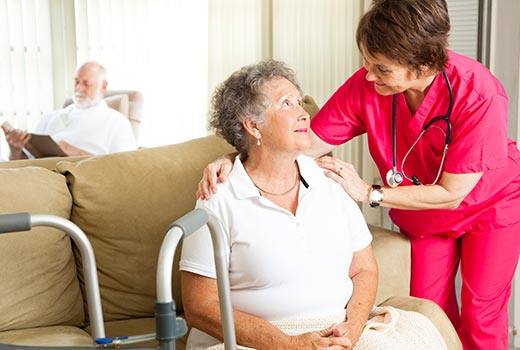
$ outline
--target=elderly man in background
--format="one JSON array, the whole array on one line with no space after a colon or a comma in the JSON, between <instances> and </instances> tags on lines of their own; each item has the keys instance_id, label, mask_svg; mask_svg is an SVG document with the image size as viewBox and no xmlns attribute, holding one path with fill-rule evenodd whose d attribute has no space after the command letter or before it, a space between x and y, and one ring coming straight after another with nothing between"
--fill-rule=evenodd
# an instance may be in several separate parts
<instances>
[{"instance_id":1,"label":"elderly man in background","mask_svg":"<svg viewBox=\"0 0 520 350\"><path fill-rule=\"evenodd\" d=\"M128 119L120 113L108 107L103 98L107 88L106 71L104 67L96 62L87 62L77 69L75 76L73 101L72 105L44 116L33 133L50 135L54 140L67 155L73 156L105 154L136 149L136 142ZM4 124L3 129L10 148L10 160L24 159L28 158L24 148L30 139L31 135L25 131L16 129L9 130Z\"/></svg>"}]
</instances>

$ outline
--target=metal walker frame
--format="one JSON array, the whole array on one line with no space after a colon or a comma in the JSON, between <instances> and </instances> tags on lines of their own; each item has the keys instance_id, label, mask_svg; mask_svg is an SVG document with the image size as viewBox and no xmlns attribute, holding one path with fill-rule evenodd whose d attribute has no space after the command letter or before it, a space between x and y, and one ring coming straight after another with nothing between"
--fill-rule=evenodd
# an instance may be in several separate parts
<instances>
[{"instance_id":1,"label":"metal walker frame","mask_svg":"<svg viewBox=\"0 0 520 350\"><path fill-rule=\"evenodd\" d=\"M9 349L94 349L115 347L124 348L126 344L131 344L154 339L159 342L159 348L139 348L133 347L133 349L149 349L176 350L175 340L187 334L187 325L184 319L176 316L175 303L172 296L172 284L173 262L176 249L180 241L194 232L204 225L208 225L213 244L223 336L226 350L236 350L236 341L230 290L228 268L226 261L226 250L223 238L223 229L217 217L210 211L206 209L195 209L171 224L162 243L159 254L156 281L156 288L157 298L155 304L156 333L136 336L106 337L105 332L95 257L93 249L87 237L78 226L66 219L51 215L32 215L28 213L5 214L0 216L0 234L13 232L28 231L33 227L42 226L54 227L63 231L70 236L80 251L83 265L91 332L94 342L93 346L81 347L31 346L0 344L0 350Z\"/></svg>"}]
</instances>

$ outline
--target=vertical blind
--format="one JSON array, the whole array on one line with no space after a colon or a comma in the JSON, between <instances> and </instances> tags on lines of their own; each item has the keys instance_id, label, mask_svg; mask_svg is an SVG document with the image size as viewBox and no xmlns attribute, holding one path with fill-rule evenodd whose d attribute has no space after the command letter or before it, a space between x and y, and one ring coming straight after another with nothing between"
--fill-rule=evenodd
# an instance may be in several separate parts
<instances>
[{"instance_id":1,"label":"vertical blind","mask_svg":"<svg viewBox=\"0 0 520 350\"><path fill-rule=\"evenodd\" d=\"M208 20L208 3L203 1L177 0L75 0L77 56L78 64L90 60L96 60L105 66L108 72L109 89L136 89L144 94L144 117L140 129L140 146L153 146L174 143L205 135L206 131L208 64L207 60Z\"/></svg>"},{"instance_id":2,"label":"vertical blind","mask_svg":"<svg viewBox=\"0 0 520 350\"><path fill-rule=\"evenodd\" d=\"M34 127L44 113L52 109L53 99L52 72L51 33L49 6L49 0L0 0L0 74L2 81L0 85L0 124L7 119L15 128L30 129ZM0 132L0 153L2 158L7 158L7 146L2 132Z\"/></svg>"},{"instance_id":3,"label":"vertical blind","mask_svg":"<svg viewBox=\"0 0 520 350\"><path fill-rule=\"evenodd\" d=\"M459 53L476 59L477 57L478 44L479 6L479 0L447 0L451 26L451 31L449 41L450 48Z\"/></svg>"},{"instance_id":4,"label":"vertical blind","mask_svg":"<svg viewBox=\"0 0 520 350\"><path fill-rule=\"evenodd\" d=\"M361 6L355 1L331 0L327 1L315 0L273 0L273 56L286 62L295 70L305 93L312 95L321 106L332 94L360 65L360 60L356 47L354 35L357 22L360 15Z\"/></svg>"},{"instance_id":5,"label":"vertical blind","mask_svg":"<svg viewBox=\"0 0 520 350\"><path fill-rule=\"evenodd\" d=\"M262 30L263 11L262 4L265 0L209 0L209 69L208 73L209 87L209 96L211 96L215 88L233 72L245 65L252 64L264 58L265 54L262 50L262 43L266 34Z\"/></svg>"}]
</instances>

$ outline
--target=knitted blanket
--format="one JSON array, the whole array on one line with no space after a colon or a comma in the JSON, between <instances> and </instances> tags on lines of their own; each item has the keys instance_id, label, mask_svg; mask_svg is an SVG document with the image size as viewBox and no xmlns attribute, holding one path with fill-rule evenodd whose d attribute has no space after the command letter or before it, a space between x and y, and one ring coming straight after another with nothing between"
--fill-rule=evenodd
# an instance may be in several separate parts
<instances>
[{"instance_id":1,"label":"knitted blanket","mask_svg":"<svg viewBox=\"0 0 520 350\"><path fill-rule=\"evenodd\" d=\"M447 350L446 343L439 332L429 319L420 313L396 309L392 307L374 307L371 313L359 340L353 350ZM342 322L345 318L345 312L338 314L319 318L305 319L295 319L270 322L289 335L296 335L308 332L319 331L328 327L335 323ZM223 343L206 348L206 350L224 350ZM241 350L254 350L247 347L237 346Z\"/></svg>"}]
</instances>

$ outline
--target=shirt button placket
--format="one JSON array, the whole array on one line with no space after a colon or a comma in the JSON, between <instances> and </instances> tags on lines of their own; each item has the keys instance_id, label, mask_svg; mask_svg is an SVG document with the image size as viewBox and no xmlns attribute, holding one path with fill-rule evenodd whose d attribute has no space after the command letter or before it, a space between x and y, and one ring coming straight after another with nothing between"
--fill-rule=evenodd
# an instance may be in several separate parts
<instances>
[{"instance_id":1,"label":"shirt button placket","mask_svg":"<svg viewBox=\"0 0 520 350\"><path fill-rule=\"evenodd\" d=\"M307 248L307 241L305 235L301 226L301 224L297 219L295 223L296 228L296 232L298 241L300 242L302 247L306 250Z\"/></svg>"}]
</instances>

